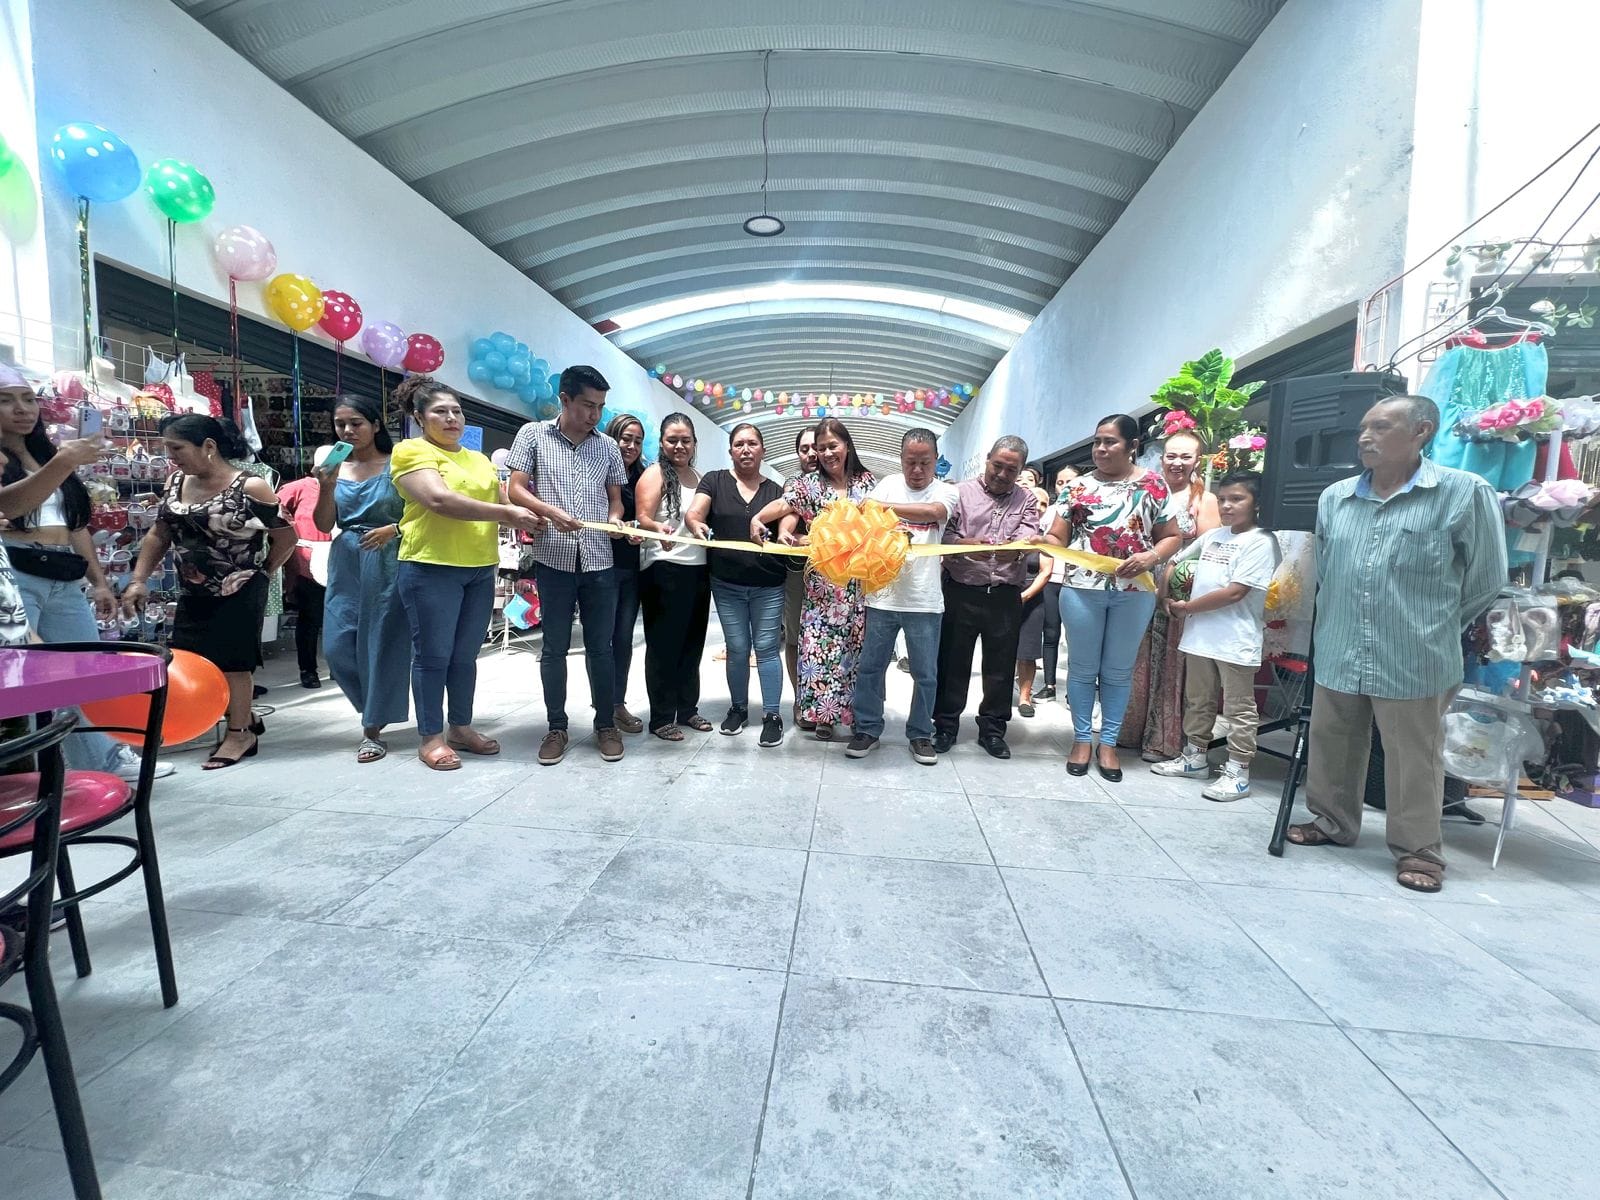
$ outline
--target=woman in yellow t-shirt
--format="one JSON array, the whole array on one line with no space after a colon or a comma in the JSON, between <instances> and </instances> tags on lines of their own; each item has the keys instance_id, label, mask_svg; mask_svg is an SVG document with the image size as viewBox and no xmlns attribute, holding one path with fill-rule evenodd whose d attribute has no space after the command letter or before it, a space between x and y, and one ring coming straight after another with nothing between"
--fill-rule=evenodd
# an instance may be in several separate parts
<instances>
[{"instance_id":1,"label":"woman in yellow t-shirt","mask_svg":"<svg viewBox=\"0 0 1600 1200\"><path fill-rule=\"evenodd\" d=\"M421 743L418 757L433 770L454 770L462 765L456 751L496 755L500 745L471 728L477 660L493 607L498 525L534 530L544 523L533 512L504 502L496 470L488 458L459 444L465 425L461 398L451 389L427 375L413 375L396 388L396 398L422 431L422 436L399 442L391 454L390 473L404 500L397 584L413 638L411 679ZM448 728L443 707L448 692Z\"/></svg>"}]
</instances>

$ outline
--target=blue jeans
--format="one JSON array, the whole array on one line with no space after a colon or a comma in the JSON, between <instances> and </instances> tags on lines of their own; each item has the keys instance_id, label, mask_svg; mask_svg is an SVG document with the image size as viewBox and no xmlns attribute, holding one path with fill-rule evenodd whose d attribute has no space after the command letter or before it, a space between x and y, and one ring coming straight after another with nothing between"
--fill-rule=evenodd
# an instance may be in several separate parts
<instances>
[{"instance_id":1,"label":"blue jeans","mask_svg":"<svg viewBox=\"0 0 1600 1200\"><path fill-rule=\"evenodd\" d=\"M726 646L726 674L732 707L747 709L749 700L749 656L754 649L765 715L778 715L782 703L783 669L780 656L785 590L783 586L753 586L736 584L712 578L711 590Z\"/></svg>"},{"instance_id":2,"label":"blue jeans","mask_svg":"<svg viewBox=\"0 0 1600 1200\"><path fill-rule=\"evenodd\" d=\"M448 721L453 727L472 724L477 659L493 609L495 568L450 566L402 560L398 566L397 588L408 619L413 641L411 680L419 734L425 738L443 734L445 726L444 700L448 693Z\"/></svg>"},{"instance_id":3,"label":"blue jeans","mask_svg":"<svg viewBox=\"0 0 1600 1200\"><path fill-rule=\"evenodd\" d=\"M542 643L540 670L550 731L566 731L569 724L566 708L568 673L567 663L575 609L582 624L586 665L595 714L594 728L603 729L614 727L615 671L613 648L618 591L614 568L580 572L564 571L539 563L535 575L541 606Z\"/></svg>"},{"instance_id":4,"label":"blue jeans","mask_svg":"<svg viewBox=\"0 0 1600 1200\"><path fill-rule=\"evenodd\" d=\"M100 631L82 581L58 581L13 571L30 626L42 642L96 642L100 640ZM76 733L69 736L64 749L67 765L78 770L111 771L120 755L121 745L102 733Z\"/></svg>"},{"instance_id":5,"label":"blue jeans","mask_svg":"<svg viewBox=\"0 0 1600 1200\"><path fill-rule=\"evenodd\" d=\"M906 733L909 740L930 739L933 735L933 710L936 690L942 614L929 612L898 612L870 606L866 607L866 624L854 702L855 733L880 738L885 728L884 715L887 670L894 658L897 635L904 632L913 687L912 702L907 716Z\"/></svg>"},{"instance_id":6,"label":"blue jeans","mask_svg":"<svg viewBox=\"0 0 1600 1200\"><path fill-rule=\"evenodd\" d=\"M1060 593L1060 613L1069 644L1068 697L1073 718L1075 742L1090 742L1097 687L1101 711L1100 743L1115 747L1129 700L1132 672L1143 637L1155 610L1156 596L1150 592L1063 587Z\"/></svg>"}]
</instances>

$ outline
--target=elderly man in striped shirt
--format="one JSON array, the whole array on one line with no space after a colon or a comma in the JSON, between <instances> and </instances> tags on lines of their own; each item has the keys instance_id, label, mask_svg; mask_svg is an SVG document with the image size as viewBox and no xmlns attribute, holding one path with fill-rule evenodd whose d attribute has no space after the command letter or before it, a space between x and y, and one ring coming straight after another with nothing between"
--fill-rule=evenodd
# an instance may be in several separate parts
<instances>
[{"instance_id":1,"label":"elderly man in striped shirt","mask_svg":"<svg viewBox=\"0 0 1600 1200\"><path fill-rule=\"evenodd\" d=\"M1329 487L1320 497L1316 527L1318 591L1314 646L1317 680L1312 707L1307 804L1316 820L1289 828L1288 839L1300 845L1353 844L1359 833L1372 727L1375 721L1385 749L1387 841L1397 860L1397 882L1415 891L1436 892L1443 886L1441 719L1463 677L1461 631L1486 610L1507 579L1504 525L1495 492L1486 481L1470 473L1437 465L1421 456L1441 420L1436 405L1424 396L1400 396L1378 402L1363 417L1357 444L1365 472Z\"/></svg>"}]
</instances>

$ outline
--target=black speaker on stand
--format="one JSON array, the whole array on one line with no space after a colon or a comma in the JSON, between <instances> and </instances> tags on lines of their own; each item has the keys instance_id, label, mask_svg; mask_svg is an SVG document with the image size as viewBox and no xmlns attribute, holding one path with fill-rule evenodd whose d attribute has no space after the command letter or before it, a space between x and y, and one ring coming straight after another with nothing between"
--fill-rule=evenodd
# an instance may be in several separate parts
<instances>
[{"instance_id":1,"label":"black speaker on stand","mask_svg":"<svg viewBox=\"0 0 1600 1200\"><path fill-rule=\"evenodd\" d=\"M1328 486L1361 470L1357 441L1361 418L1375 402L1407 391L1406 379L1397 374L1369 370L1280 380L1269 388L1268 438L1260 523L1268 529L1314 531L1319 497ZM1277 815L1268 850L1281 857L1296 795L1305 768L1314 677L1314 662L1308 664L1299 706L1293 719L1294 739Z\"/></svg>"},{"instance_id":2,"label":"black speaker on stand","mask_svg":"<svg viewBox=\"0 0 1600 1200\"><path fill-rule=\"evenodd\" d=\"M1401 375L1371 371L1288 378L1274 383L1267 393L1269 409L1261 524L1270 529L1313 531L1319 497L1326 487L1361 470L1356 444L1360 421L1367 409L1384 398L1405 393L1408 385Z\"/></svg>"}]
</instances>

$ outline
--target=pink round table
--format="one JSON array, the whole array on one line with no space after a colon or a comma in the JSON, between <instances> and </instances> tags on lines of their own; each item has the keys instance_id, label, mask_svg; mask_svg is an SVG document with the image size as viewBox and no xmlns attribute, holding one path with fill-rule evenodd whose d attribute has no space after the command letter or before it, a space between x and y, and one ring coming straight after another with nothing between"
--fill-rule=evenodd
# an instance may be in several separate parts
<instances>
[{"instance_id":1,"label":"pink round table","mask_svg":"<svg viewBox=\"0 0 1600 1200\"><path fill-rule=\"evenodd\" d=\"M20 648L0 648L0 718L16 717L154 690L164 682L165 667L160 658L150 654L137 654L51 651L47 646Z\"/></svg>"}]
</instances>

